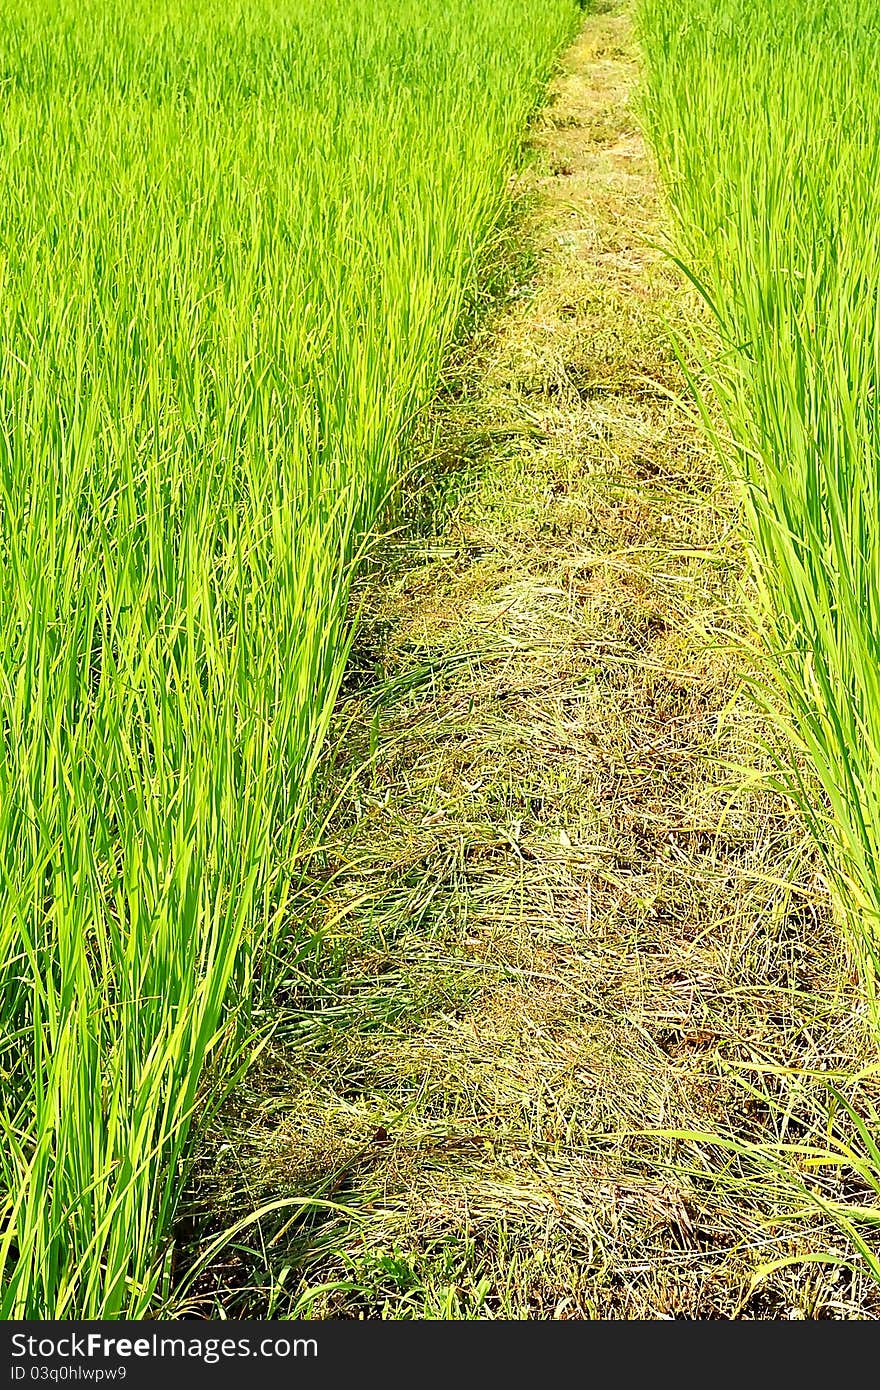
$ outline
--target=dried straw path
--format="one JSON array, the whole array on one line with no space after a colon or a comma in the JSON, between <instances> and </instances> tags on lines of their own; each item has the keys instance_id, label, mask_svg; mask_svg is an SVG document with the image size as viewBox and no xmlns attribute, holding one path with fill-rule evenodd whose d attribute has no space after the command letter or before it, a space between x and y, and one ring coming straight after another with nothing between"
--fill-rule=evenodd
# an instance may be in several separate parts
<instances>
[{"instance_id":1,"label":"dried straw path","mask_svg":"<svg viewBox=\"0 0 880 1390\"><path fill-rule=\"evenodd\" d=\"M319 962L296 982L276 1044L201 1177L226 1212L304 1191L339 1205L277 1234L244 1305L261 1315L520 1318L872 1316L877 1298L858 1276L813 1263L755 1276L762 1262L833 1247L836 1236L814 1220L779 1228L786 1188L716 1148L641 1133L669 1129L722 1130L759 1143L822 1123L818 1103L800 1093L787 1118L773 1107L772 1068L812 1068L861 1055L858 993L838 953L820 880L798 825L761 785L760 726L742 695L729 639L742 567L729 499L714 460L677 397L683 388L666 329L695 311L689 292L662 251L663 217L650 161L631 106L637 72L630 20L621 10L591 17L568 55L536 135L526 190L528 260L451 373L424 451L431 484L411 527L386 548L363 593L364 611L330 784L359 772L332 825ZM250 1257L238 1254L219 1275L235 1288Z\"/></svg>"}]
</instances>

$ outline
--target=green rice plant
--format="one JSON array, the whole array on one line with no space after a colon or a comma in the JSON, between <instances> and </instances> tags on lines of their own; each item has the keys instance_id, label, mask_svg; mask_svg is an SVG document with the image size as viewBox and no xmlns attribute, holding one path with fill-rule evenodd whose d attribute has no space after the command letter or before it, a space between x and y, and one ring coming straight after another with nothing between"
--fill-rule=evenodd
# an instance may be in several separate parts
<instances>
[{"instance_id":1,"label":"green rice plant","mask_svg":"<svg viewBox=\"0 0 880 1390\"><path fill-rule=\"evenodd\" d=\"M480 249L503 207L525 124L577 12L574 0L322 0L121 0L36 0L25 8L0 0L0 1018L0 1315L7 1317L138 1317L158 1305L175 1276L171 1235L195 1132L232 1081L254 1035L251 1002L305 943L288 905L317 762L351 637L349 598L353 566L393 495L414 417L429 397L478 270Z\"/></svg>"},{"instance_id":2,"label":"green rice plant","mask_svg":"<svg viewBox=\"0 0 880 1390\"><path fill-rule=\"evenodd\" d=\"M755 614L764 644L766 696L795 755L786 759L785 782L827 857L877 1024L877 979L880 966L880 177L880 5L871 0L701 0L639 0L644 57L646 122L674 212L679 253L708 306L703 358L719 409L706 414L739 483L759 594Z\"/></svg>"}]
</instances>

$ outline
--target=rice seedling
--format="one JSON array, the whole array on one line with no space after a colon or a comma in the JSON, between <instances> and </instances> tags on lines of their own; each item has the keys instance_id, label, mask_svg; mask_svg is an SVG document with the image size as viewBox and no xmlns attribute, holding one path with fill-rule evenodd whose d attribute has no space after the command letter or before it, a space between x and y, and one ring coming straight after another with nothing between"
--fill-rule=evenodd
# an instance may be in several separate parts
<instances>
[{"instance_id":1,"label":"rice seedling","mask_svg":"<svg viewBox=\"0 0 880 1390\"><path fill-rule=\"evenodd\" d=\"M826 855L876 1018L876 990L880 953L880 255L880 6L819 0L684 0L676 7L640 0L646 81L644 112L676 218L680 253L711 311L703 358L725 424L715 427L720 449L734 460L757 577L756 618L768 656L762 697L772 704L795 756L786 758L784 782Z\"/></svg>"},{"instance_id":2,"label":"rice seedling","mask_svg":"<svg viewBox=\"0 0 880 1390\"><path fill-rule=\"evenodd\" d=\"M481 245L504 205L522 129L578 8L572 0L454 0L442 7L419 0L206 0L111 4L103 0L39 0L25 8L0 5L0 558L0 1070L0 1316L136 1317L157 1306L174 1277L171 1233L194 1132L229 1085L255 1034L252 1001L303 943L288 906L317 760L351 637L348 604L353 565L392 495L414 415L428 397L474 281Z\"/></svg>"}]
</instances>

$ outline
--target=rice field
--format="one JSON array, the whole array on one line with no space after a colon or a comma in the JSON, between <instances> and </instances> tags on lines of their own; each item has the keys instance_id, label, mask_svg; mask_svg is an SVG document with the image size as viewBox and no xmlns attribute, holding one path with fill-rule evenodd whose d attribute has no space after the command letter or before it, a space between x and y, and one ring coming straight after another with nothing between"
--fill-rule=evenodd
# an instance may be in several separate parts
<instances>
[{"instance_id":1,"label":"rice field","mask_svg":"<svg viewBox=\"0 0 880 1390\"><path fill-rule=\"evenodd\" d=\"M703 322L685 348L700 364L691 381L704 421L737 490L755 584L746 604L754 649L744 657L744 676L775 724L779 788L796 808L824 862L826 877L863 988L865 1016L877 1042L880 959L880 258L880 6L823 0L733 0L722 7L696 0L669 7L653 0L638 4L645 75L643 113L673 212L675 251L704 304ZM880 1114L869 1096L842 1104L846 1133L812 1161L853 1167L863 1202L833 1204L836 1218L876 1281L880 1276L875 1241L880 1180ZM785 1160L797 1172L804 1156L792 1149Z\"/></svg>"},{"instance_id":2,"label":"rice field","mask_svg":"<svg viewBox=\"0 0 880 1390\"><path fill-rule=\"evenodd\" d=\"M585 7L570 0L190 0L38 0L0 3L0 1319L169 1317L212 1255L185 1269L178 1229L199 1146L273 1030L279 995L304 963L323 984L314 923L302 917L304 866L320 841L319 792L345 803L323 759L357 632L364 560L399 519L424 419L485 287L489 250L508 213L530 121ZM711 551L662 540L676 519L650 501L671 426L646 415L625 444L586 402L614 394L623 420L639 354L659 376L680 367L733 491L749 562L737 674L771 721L777 802L810 836L857 970L865 1019L880 1028L880 3L839 0L634 0L642 49L641 121L671 210L672 256L695 292L670 365L638 305L656 292L650 264L630 260L628 188L650 189L651 173L634 176L612 23L591 54L606 83L559 125L554 180L604 170L606 208L584 232L557 192L553 244L595 262L596 278L570 275L503 369L509 426L481 419L480 438L532 439L535 497L517 494L509 515L529 518L600 481L615 447L643 484L642 511L658 532L626 544L626 510L601 512L625 555L657 552L663 569ZM807 1163L825 1174L820 1204L877 1281L880 1263L868 1236L880 1191L876 1112L838 1095ZM590 949L617 940L622 979L662 892L637 887L654 852L633 865L602 844L612 804L592 806L575 776L565 813L616 866L611 897L601 870L585 885ZM590 524L583 519L558 577L525 573L541 544L560 555L554 518L500 594L468 592L470 645L479 642L478 598L500 623L531 583L543 606L564 598L568 640ZM476 849L526 857L543 903L545 791L525 792L508 771L497 824L474 831ZM642 627L649 667L670 624L630 610L611 556L607 595L590 580L585 613L606 602L622 623L603 676ZM570 692L545 749L548 778L596 679L592 668ZM561 872L580 950L576 843L560 820L549 865ZM550 659L534 658L511 744L548 724L539 702ZM581 331L569 285L591 285L587 323L604 341L541 359L549 339ZM420 925L442 887L416 834L418 885L403 926ZM549 1111L601 1148L594 1106L576 1130L578 1068ZM708 1047L726 997L721 987L683 1039ZM797 1209L812 1192L799 1178L802 1151L776 1146L773 1173L794 1172ZM646 793L675 828L683 815L659 770ZM304 1185L266 1205L287 1215L323 1201ZM455 781L458 738L442 778L436 750L424 797ZM453 792L438 810L412 807L419 835L448 820ZM672 705L654 733L717 716ZM465 672L458 706L477 709L465 658L451 648L440 657ZM706 906L680 958L719 927ZM531 369L545 371L541 417L527 405ZM255 1206L222 1214L226 1228L260 1218ZM452 878L466 901L465 833ZM837 1202L828 1170L858 1178ZM383 1076L406 1042L389 1030ZM625 751L642 714L635 706L619 734ZM522 620L533 647L545 608ZM560 472L540 480L550 439ZM491 770L466 785L490 800ZM502 632L495 658L520 649ZM523 1154L536 1139L521 1115ZM689 1241L689 1206L674 1206ZM582 1277L574 1246L566 1280ZM486 893L508 881L496 865Z\"/></svg>"},{"instance_id":3,"label":"rice field","mask_svg":"<svg viewBox=\"0 0 880 1390\"><path fill-rule=\"evenodd\" d=\"M702 364L713 395L707 422L739 483L757 585L754 627L764 652L756 693L773 707L784 737L782 779L825 856L873 1010L880 962L880 326L880 6L823 0L734 0L720 7L703 0L685 0L673 7L645 0L639 6L646 76L645 117L677 222L677 251L707 305Z\"/></svg>"},{"instance_id":4,"label":"rice field","mask_svg":"<svg viewBox=\"0 0 880 1390\"><path fill-rule=\"evenodd\" d=\"M135 1317L162 1306L173 1280L171 1235L195 1134L224 1095L255 1036L254 1004L303 944L288 899L309 817L310 789L353 631L348 597L359 554L393 507L411 433L471 297L486 237L502 216L526 123L578 11L570 0L454 0L440 7L425 0L158 0L146 6L95 0L0 5L0 874L0 1193L0 1316Z\"/></svg>"}]
</instances>

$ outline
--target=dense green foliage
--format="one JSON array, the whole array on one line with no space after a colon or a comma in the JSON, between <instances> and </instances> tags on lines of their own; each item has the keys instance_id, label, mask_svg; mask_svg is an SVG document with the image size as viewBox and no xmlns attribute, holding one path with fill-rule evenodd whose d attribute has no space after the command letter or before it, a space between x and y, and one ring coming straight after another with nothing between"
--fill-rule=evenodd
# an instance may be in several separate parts
<instances>
[{"instance_id":1,"label":"dense green foliage","mask_svg":"<svg viewBox=\"0 0 880 1390\"><path fill-rule=\"evenodd\" d=\"M715 337L709 372L732 437L759 587L775 705L809 775L789 771L789 784L836 876L873 1001L880 954L880 175L880 6L873 0L722 0L641 0L640 13L646 67L648 124L675 212L682 253L711 306Z\"/></svg>"},{"instance_id":2,"label":"dense green foliage","mask_svg":"<svg viewBox=\"0 0 880 1390\"><path fill-rule=\"evenodd\" d=\"M502 208L524 124L577 11L572 0L152 0L36 0L26 6L0 3L0 810L0 1025L1 1313L7 1316L137 1316L156 1304L168 1271L168 1237L187 1171L193 1121L221 1091L241 1043L241 1014L267 949L295 953L298 927L286 908L295 854L307 817L309 786L347 653L351 563L393 490L412 417L430 394L474 277L480 247Z\"/></svg>"}]
</instances>

